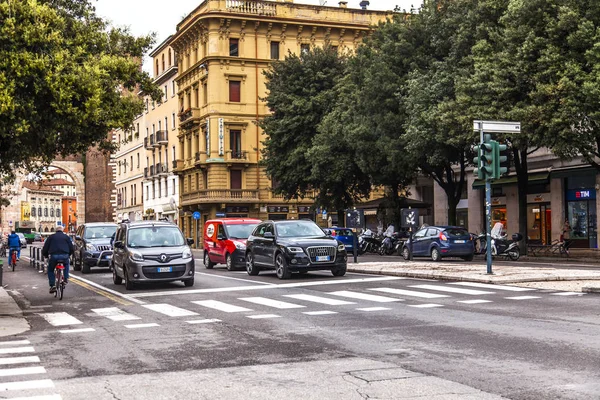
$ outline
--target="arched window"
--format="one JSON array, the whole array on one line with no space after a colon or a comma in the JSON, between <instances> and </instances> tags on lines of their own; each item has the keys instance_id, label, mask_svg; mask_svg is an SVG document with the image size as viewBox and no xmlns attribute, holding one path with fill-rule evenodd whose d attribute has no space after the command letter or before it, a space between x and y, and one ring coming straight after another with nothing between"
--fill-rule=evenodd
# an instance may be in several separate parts
<instances>
[{"instance_id":1,"label":"arched window","mask_svg":"<svg viewBox=\"0 0 600 400\"><path fill-rule=\"evenodd\" d=\"M61 211L60 208L57 208L56 211L56 216L59 217L61 216L60 211Z\"/></svg>"},{"instance_id":2,"label":"arched window","mask_svg":"<svg viewBox=\"0 0 600 400\"><path fill-rule=\"evenodd\" d=\"M158 76L159 72L159 61L157 58L155 65L156 63L155 68L155 76Z\"/></svg>"},{"instance_id":3,"label":"arched window","mask_svg":"<svg viewBox=\"0 0 600 400\"><path fill-rule=\"evenodd\" d=\"M32 217L36 217L36 209L34 206L31 210L31 215Z\"/></svg>"},{"instance_id":4,"label":"arched window","mask_svg":"<svg viewBox=\"0 0 600 400\"><path fill-rule=\"evenodd\" d=\"M54 217L54 209L51 208L50 211L50 217Z\"/></svg>"},{"instance_id":5,"label":"arched window","mask_svg":"<svg viewBox=\"0 0 600 400\"><path fill-rule=\"evenodd\" d=\"M48 217L48 209L46 206L44 209L44 216L47 217Z\"/></svg>"},{"instance_id":6,"label":"arched window","mask_svg":"<svg viewBox=\"0 0 600 400\"><path fill-rule=\"evenodd\" d=\"M44 231L45 232L49 232L48 228L46 227Z\"/></svg>"},{"instance_id":7,"label":"arched window","mask_svg":"<svg viewBox=\"0 0 600 400\"><path fill-rule=\"evenodd\" d=\"M162 55L162 69L164 72L165 68L165 57L163 53Z\"/></svg>"},{"instance_id":8,"label":"arched window","mask_svg":"<svg viewBox=\"0 0 600 400\"><path fill-rule=\"evenodd\" d=\"M41 217L42 217L42 210L41 206L39 207L38 208L38 216Z\"/></svg>"},{"instance_id":9,"label":"arched window","mask_svg":"<svg viewBox=\"0 0 600 400\"><path fill-rule=\"evenodd\" d=\"M168 65L171 66L172 64L172 60L171 49L168 49Z\"/></svg>"}]
</instances>

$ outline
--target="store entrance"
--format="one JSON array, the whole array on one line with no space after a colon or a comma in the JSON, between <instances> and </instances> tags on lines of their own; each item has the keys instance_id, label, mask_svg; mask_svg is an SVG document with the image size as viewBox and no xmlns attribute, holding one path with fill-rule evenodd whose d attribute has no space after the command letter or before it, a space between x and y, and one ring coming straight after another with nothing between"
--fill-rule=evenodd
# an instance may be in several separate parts
<instances>
[{"instance_id":1,"label":"store entrance","mask_svg":"<svg viewBox=\"0 0 600 400\"><path fill-rule=\"evenodd\" d=\"M567 216L571 229L570 240L571 238L571 247L588 248L597 248L596 217L596 204L595 199L591 201L569 201L567 208Z\"/></svg>"},{"instance_id":2,"label":"store entrance","mask_svg":"<svg viewBox=\"0 0 600 400\"><path fill-rule=\"evenodd\" d=\"M552 243L552 239L551 234L552 230L551 225L551 212L550 203L537 203L535 204L531 204L527 206L527 233L528 241L532 243L537 243L547 245Z\"/></svg>"}]
</instances>

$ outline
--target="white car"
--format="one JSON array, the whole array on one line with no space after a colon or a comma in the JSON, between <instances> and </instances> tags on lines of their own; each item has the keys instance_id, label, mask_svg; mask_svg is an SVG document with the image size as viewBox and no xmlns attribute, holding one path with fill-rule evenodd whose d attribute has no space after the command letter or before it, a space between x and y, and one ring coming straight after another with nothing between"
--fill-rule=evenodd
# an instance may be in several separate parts
<instances>
[{"instance_id":1,"label":"white car","mask_svg":"<svg viewBox=\"0 0 600 400\"><path fill-rule=\"evenodd\" d=\"M27 247L27 241L23 233L19 232L17 233L15 233L19 236L22 249Z\"/></svg>"}]
</instances>

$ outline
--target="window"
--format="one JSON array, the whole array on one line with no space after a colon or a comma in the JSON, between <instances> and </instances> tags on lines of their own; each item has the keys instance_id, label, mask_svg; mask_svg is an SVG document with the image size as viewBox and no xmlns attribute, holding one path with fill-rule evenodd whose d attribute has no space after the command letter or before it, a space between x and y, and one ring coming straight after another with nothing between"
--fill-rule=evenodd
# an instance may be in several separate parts
<instances>
[{"instance_id":1,"label":"window","mask_svg":"<svg viewBox=\"0 0 600 400\"><path fill-rule=\"evenodd\" d=\"M168 130L168 119L166 116L164 119L164 123L165 131ZM166 139L167 138L166 134L164 138Z\"/></svg>"},{"instance_id":2,"label":"window","mask_svg":"<svg viewBox=\"0 0 600 400\"><path fill-rule=\"evenodd\" d=\"M164 100L162 100L166 102L168 99L168 85L164 85Z\"/></svg>"},{"instance_id":3,"label":"window","mask_svg":"<svg viewBox=\"0 0 600 400\"><path fill-rule=\"evenodd\" d=\"M34 206L31 210L31 215L32 217L36 217L36 209Z\"/></svg>"},{"instance_id":4,"label":"window","mask_svg":"<svg viewBox=\"0 0 600 400\"><path fill-rule=\"evenodd\" d=\"M230 130L230 149L232 153L232 158L236 159L241 158L242 158L241 139L241 131L239 130Z\"/></svg>"},{"instance_id":5,"label":"window","mask_svg":"<svg viewBox=\"0 0 600 400\"><path fill-rule=\"evenodd\" d=\"M175 129L176 127L175 113L172 113L172 129Z\"/></svg>"},{"instance_id":6,"label":"window","mask_svg":"<svg viewBox=\"0 0 600 400\"><path fill-rule=\"evenodd\" d=\"M44 216L47 217L48 215L48 209L46 206L44 209Z\"/></svg>"},{"instance_id":7,"label":"window","mask_svg":"<svg viewBox=\"0 0 600 400\"><path fill-rule=\"evenodd\" d=\"M229 50L230 56L239 56L239 39L235 38L230 38L229 41Z\"/></svg>"},{"instance_id":8,"label":"window","mask_svg":"<svg viewBox=\"0 0 600 400\"><path fill-rule=\"evenodd\" d=\"M174 81L172 81L172 97L174 97L176 92L176 82Z\"/></svg>"},{"instance_id":9,"label":"window","mask_svg":"<svg viewBox=\"0 0 600 400\"><path fill-rule=\"evenodd\" d=\"M145 109L146 113L148 113L149 107L149 101L147 98L145 104Z\"/></svg>"},{"instance_id":10,"label":"window","mask_svg":"<svg viewBox=\"0 0 600 400\"><path fill-rule=\"evenodd\" d=\"M149 186L150 185L146 186L146 200L149 200L149 196L150 188Z\"/></svg>"},{"instance_id":11,"label":"window","mask_svg":"<svg viewBox=\"0 0 600 400\"><path fill-rule=\"evenodd\" d=\"M229 81L229 101L232 102L240 102L241 81Z\"/></svg>"},{"instance_id":12,"label":"window","mask_svg":"<svg viewBox=\"0 0 600 400\"><path fill-rule=\"evenodd\" d=\"M42 215L42 210L41 206L39 207L38 208L38 216L41 217Z\"/></svg>"},{"instance_id":13,"label":"window","mask_svg":"<svg viewBox=\"0 0 600 400\"><path fill-rule=\"evenodd\" d=\"M276 60L280 59L279 58L279 48L280 44L281 43L272 41L270 44L270 58Z\"/></svg>"},{"instance_id":14,"label":"window","mask_svg":"<svg viewBox=\"0 0 600 400\"><path fill-rule=\"evenodd\" d=\"M157 183L158 183L158 197L161 198L162 194L162 187L160 179Z\"/></svg>"},{"instance_id":15,"label":"window","mask_svg":"<svg viewBox=\"0 0 600 400\"><path fill-rule=\"evenodd\" d=\"M139 137L139 131L140 133L139 127L139 123L137 123L136 126L136 135L134 136Z\"/></svg>"},{"instance_id":16,"label":"window","mask_svg":"<svg viewBox=\"0 0 600 400\"><path fill-rule=\"evenodd\" d=\"M301 44L301 54L305 54L309 52L310 50L310 45L308 44Z\"/></svg>"},{"instance_id":17,"label":"window","mask_svg":"<svg viewBox=\"0 0 600 400\"><path fill-rule=\"evenodd\" d=\"M168 49L168 65L171 66L172 64L172 58L171 49Z\"/></svg>"},{"instance_id":18,"label":"window","mask_svg":"<svg viewBox=\"0 0 600 400\"><path fill-rule=\"evenodd\" d=\"M140 169L140 155L141 154L137 153L137 169Z\"/></svg>"},{"instance_id":19,"label":"window","mask_svg":"<svg viewBox=\"0 0 600 400\"><path fill-rule=\"evenodd\" d=\"M131 156L130 159L130 171L134 170L133 169L133 156Z\"/></svg>"},{"instance_id":20,"label":"window","mask_svg":"<svg viewBox=\"0 0 600 400\"><path fill-rule=\"evenodd\" d=\"M59 217L60 217L60 210L61 212L60 208L57 208L56 211L56 216Z\"/></svg>"},{"instance_id":21,"label":"window","mask_svg":"<svg viewBox=\"0 0 600 400\"><path fill-rule=\"evenodd\" d=\"M194 103L195 107L199 107L199 87L197 86L193 88L194 92Z\"/></svg>"},{"instance_id":22,"label":"window","mask_svg":"<svg viewBox=\"0 0 600 400\"><path fill-rule=\"evenodd\" d=\"M207 105L208 101L207 83L206 81L205 81L202 86L203 86L203 105Z\"/></svg>"},{"instance_id":23,"label":"window","mask_svg":"<svg viewBox=\"0 0 600 400\"><path fill-rule=\"evenodd\" d=\"M159 72L159 60L157 59L155 63L155 76L158 76Z\"/></svg>"},{"instance_id":24,"label":"window","mask_svg":"<svg viewBox=\"0 0 600 400\"><path fill-rule=\"evenodd\" d=\"M165 68L165 57L163 53L162 58L162 69L164 72Z\"/></svg>"}]
</instances>

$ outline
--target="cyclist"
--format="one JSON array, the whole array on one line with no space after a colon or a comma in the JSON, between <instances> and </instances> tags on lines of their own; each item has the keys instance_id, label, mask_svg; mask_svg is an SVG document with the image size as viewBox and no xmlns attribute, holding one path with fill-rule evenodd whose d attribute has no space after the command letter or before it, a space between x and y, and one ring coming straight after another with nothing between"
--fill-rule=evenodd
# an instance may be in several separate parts
<instances>
[{"instance_id":1,"label":"cyclist","mask_svg":"<svg viewBox=\"0 0 600 400\"><path fill-rule=\"evenodd\" d=\"M56 291L54 270L58 262L61 261L65 267L64 272L64 280L66 284L69 277L69 258L74 252L73 244L70 238L63 231L63 226L59 224L56 228L56 232L46 239L42 251L42 255L47 258L49 258L48 269L48 276L50 288L50 293L54 293Z\"/></svg>"},{"instance_id":2,"label":"cyclist","mask_svg":"<svg viewBox=\"0 0 600 400\"><path fill-rule=\"evenodd\" d=\"M9 261L10 259L11 261L13 252L16 251L17 253L17 262L20 258L21 245L20 238L17 234L16 234L14 230L13 230L10 235L9 235L7 240L8 242L8 246L10 250L9 253Z\"/></svg>"}]
</instances>

